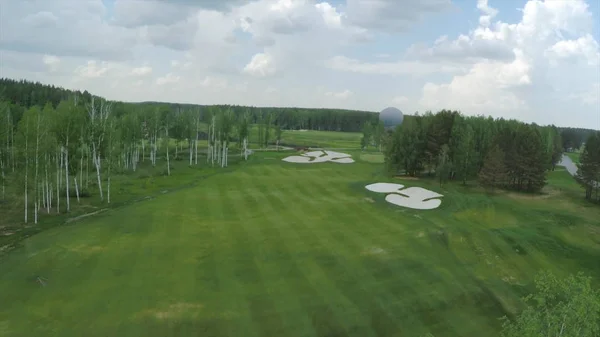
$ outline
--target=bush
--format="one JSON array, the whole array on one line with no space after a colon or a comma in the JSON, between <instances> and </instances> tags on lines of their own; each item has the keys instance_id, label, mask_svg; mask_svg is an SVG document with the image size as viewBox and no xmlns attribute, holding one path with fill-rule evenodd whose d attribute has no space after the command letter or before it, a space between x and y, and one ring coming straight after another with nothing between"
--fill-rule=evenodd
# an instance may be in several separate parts
<instances>
[{"instance_id":1,"label":"bush","mask_svg":"<svg viewBox=\"0 0 600 337\"><path fill-rule=\"evenodd\" d=\"M592 288L590 278L580 274L563 279L559 279L549 272L539 274L535 281L536 293L528 296L524 299L527 305L526 309L517 316L514 321L504 317L502 337L537 337L541 336L584 337L595 337L600 336L600 292Z\"/></svg>"}]
</instances>

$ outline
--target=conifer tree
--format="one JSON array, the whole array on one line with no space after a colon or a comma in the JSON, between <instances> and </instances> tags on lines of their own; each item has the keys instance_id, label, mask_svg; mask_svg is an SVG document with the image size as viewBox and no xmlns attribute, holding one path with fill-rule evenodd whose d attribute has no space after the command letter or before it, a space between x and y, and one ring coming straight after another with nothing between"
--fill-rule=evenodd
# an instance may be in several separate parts
<instances>
[{"instance_id":1,"label":"conifer tree","mask_svg":"<svg viewBox=\"0 0 600 337\"><path fill-rule=\"evenodd\" d=\"M599 197L600 181L600 131L589 136L586 141L584 149L580 159L580 163L577 175L577 179L584 188L585 190L585 199L600 201Z\"/></svg>"},{"instance_id":2,"label":"conifer tree","mask_svg":"<svg viewBox=\"0 0 600 337\"><path fill-rule=\"evenodd\" d=\"M505 154L497 143L490 151L486 157L483 167L479 173L479 180L482 185L491 189L492 191L496 188L501 186L506 183L507 175L507 170L505 164Z\"/></svg>"}]
</instances>

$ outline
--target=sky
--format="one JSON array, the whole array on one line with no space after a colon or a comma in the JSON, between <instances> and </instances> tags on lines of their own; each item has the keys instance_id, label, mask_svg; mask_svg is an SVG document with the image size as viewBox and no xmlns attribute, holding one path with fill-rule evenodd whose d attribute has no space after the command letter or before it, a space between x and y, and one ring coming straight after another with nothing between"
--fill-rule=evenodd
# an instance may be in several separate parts
<instances>
[{"instance_id":1,"label":"sky","mask_svg":"<svg viewBox=\"0 0 600 337\"><path fill-rule=\"evenodd\" d=\"M90 92L113 100L130 101L163 101L185 103L339 108L374 111L393 105L408 114L445 109L458 110L467 115L488 115L544 124L600 129L600 0L562 0L207 0L0 0L0 77L32 80Z\"/></svg>"}]
</instances>

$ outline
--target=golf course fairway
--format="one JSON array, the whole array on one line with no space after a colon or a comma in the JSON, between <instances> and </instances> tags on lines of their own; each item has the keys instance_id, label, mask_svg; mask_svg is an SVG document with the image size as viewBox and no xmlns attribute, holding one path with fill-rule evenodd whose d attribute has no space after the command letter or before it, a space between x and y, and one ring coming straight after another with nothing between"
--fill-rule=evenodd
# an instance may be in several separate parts
<instances>
[{"instance_id":1,"label":"golf course fairway","mask_svg":"<svg viewBox=\"0 0 600 337\"><path fill-rule=\"evenodd\" d=\"M289 154L259 153L235 169L212 176L191 187L112 210L36 234L0 260L0 336L28 337L33 336L217 336L364 337L387 336L498 336L501 323L498 318L511 315L521 308L520 298L531 291L534 274L543 269L562 275L583 271L597 280L600 274L600 210L580 200L578 187L564 169L549 173L549 182L544 195L529 196L506 192L489 195L479 188L450 183L440 187L433 179L407 180L385 177L381 165L358 160L350 166L327 162L311 165L287 163L280 160ZM385 203L385 195L366 190L365 185L386 181L410 187L422 187L445 196L439 208L423 211Z\"/></svg>"}]
</instances>

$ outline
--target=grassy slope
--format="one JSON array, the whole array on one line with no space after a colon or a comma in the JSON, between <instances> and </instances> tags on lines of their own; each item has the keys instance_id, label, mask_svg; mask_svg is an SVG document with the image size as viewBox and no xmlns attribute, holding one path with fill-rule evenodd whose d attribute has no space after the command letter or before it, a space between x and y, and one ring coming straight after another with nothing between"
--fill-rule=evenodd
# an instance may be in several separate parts
<instances>
[{"instance_id":1,"label":"grassy slope","mask_svg":"<svg viewBox=\"0 0 600 337\"><path fill-rule=\"evenodd\" d=\"M299 166L265 158L278 155L260 153L230 172L211 176L195 187L164 195L36 235L0 262L0 289L11 289L0 293L0 311L0 335L21 336L190 336L418 336L428 331L438 336L496 336L499 326L498 317L519 308L518 297L526 292L536 271L543 268L562 274L583 270L599 279L600 239L599 210L582 202L579 189L565 171L551 172L546 197L529 197L508 193L489 196L476 189L450 185L440 188L432 181L404 181L406 186L423 186L446 195L440 209L429 211L415 211L391 206L379 195L363 189L365 184L382 180L379 165L365 162L348 165L326 164ZM34 282L36 274L46 277L49 283L44 289Z\"/></svg>"},{"instance_id":2,"label":"grassy slope","mask_svg":"<svg viewBox=\"0 0 600 337\"><path fill-rule=\"evenodd\" d=\"M578 152L568 152L564 153L576 164L579 164L580 162L580 153Z\"/></svg>"}]
</instances>

